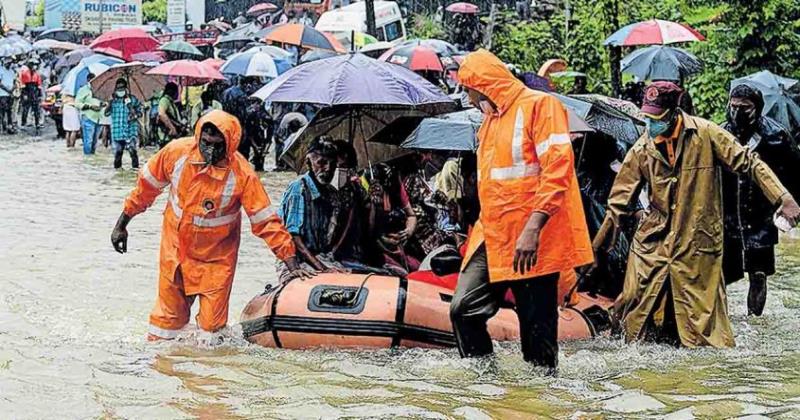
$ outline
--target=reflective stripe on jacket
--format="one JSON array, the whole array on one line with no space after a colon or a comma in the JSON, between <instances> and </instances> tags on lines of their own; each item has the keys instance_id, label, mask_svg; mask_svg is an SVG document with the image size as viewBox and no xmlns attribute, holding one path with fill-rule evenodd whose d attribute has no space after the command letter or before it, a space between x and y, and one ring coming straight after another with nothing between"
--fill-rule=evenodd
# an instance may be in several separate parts
<instances>
[{"instance_id":1,"label":"reflective stripe on jacket","mask_svg":"<svg viewBox=\"0 0 800 420\"><path fill-rule=\"evenodd\" d=\"M498 108L497 115L486 117L478 133L478 185L481 214L470 240L466 262L483 241L486 245L491 281L516 280L565 271L593 262L593 256L575 171L566 110L556 97L528 89L512 75L501 61L484 49L467 56L459 71L459 79L463 85L480 92L492 100ZM533 212L541 212L550 216L541 233L537 261L532 271L521 274L513 272L513 261L518 237Z\"/></svg>"},{"instance_id":2,"label":"reflective stripe on jacket","mask_svg":"<svg viewBox=\"0 0 800 420\"><path fill-rule=\"evenodd\" d=\"M164 213L160 259L162 275L172 279L178 265L182 270L185 290L188 295L214 290L227 286L233 279L238 255L242 208L249 218L253 234L263 239L279 259L285 260L296 253L291 237L284 227L258 177L244 157L236 152L242 131L238 122L232 115L216 110L199 119L194 136L173 141L153 156L141 170L136 187L125 201L124 212L130 216L143 212L164 189L168 189L169 199ZM207 122L214 125L225 135L228 157L215 166L206 166L198 148L201 129Z\"/></svg>"}]
</instances>

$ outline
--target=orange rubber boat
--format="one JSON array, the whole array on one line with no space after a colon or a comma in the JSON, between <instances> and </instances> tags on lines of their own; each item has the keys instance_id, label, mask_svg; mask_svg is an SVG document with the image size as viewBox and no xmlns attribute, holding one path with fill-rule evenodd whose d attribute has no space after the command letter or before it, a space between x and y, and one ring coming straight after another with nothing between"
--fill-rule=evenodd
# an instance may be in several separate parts
<instances>
[{"instance_id":1,"label":"orange rubber boat","mask_svg":"<svg viewBox=\"0 0 800 420\"><path fill-rule=\"evenodd\" d=\"M449 307L453 291L429 282L374 275L344 274L321 274L307 280L294 280L274 288L269 288L262 294L252 299L242 312L241 323L245 338L250 342L267 347L294 349L325 348L384 348L400 346L407 347L452 347L456 346L449 315ZM559 340L586 339L606 331L611 324L607 309L614 303L604 298L581 294L580 304L560 309ZM497 342L519 339L519 327L516 313L510 308L504 308L488 322L489 333Z\"/></svg>"}]
</instances>

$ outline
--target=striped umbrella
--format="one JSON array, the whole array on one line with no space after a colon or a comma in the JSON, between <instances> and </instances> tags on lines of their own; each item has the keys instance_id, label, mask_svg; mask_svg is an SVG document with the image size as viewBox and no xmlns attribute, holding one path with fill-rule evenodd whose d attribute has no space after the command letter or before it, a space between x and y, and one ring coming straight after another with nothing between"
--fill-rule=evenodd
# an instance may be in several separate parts
<instances>
[{"instance_id":1,"label":"striped umbrella","mask_svg":"<svg viewBox=\"0 0 800 420\"><path fill-rule=\"evenodd\" d=\"M249 77L263 77L274 78L278 76L278 70L273 57L269 54L257 51L248 51L237 53L229 57L225 63L219 68L220 72L226 75L233 75Z\"/></svg>"},{"instance_id":2,"label":"striped umbrella","mask_svg":"<svg viewBox=\"0 0 800 420\"><path fill-rule=\"evenodd\" d=\"M61 94L75 96L80 88L84 86L88 83L88 76L90 72L96 76L106 70L113 65L123 63L122 60L100 54L96 54L82 59L78 64L67 73L61 84L62 88Z\"/></svg>"},{"instance_id":3,"label":"striped umbrella","mask_svg":"<svg viewBox=\"0 0 800 420\"><path fill-rule=\"evenodd\" d=\"M696 30L684 24L668 21L656 19L634 23L626 26L620 29L605 40L603 45L622 46L647 45L660 45L683 42L704 41L705 37Z\"/></svg>"},{"instance_id":4,"label":"striped umbrella","mask_svg":"<svg viewBox=\"0 0 800 420\"><path fill-rule=\"evenodd\" d=\"M346 52L346 50L335 38L308 26L297 23L289 23L291 24L278 25L271 27L265 32L264 41L286 44L311 49L323 49L332 50L340 52Z\"/></svg>"}]
</instances>

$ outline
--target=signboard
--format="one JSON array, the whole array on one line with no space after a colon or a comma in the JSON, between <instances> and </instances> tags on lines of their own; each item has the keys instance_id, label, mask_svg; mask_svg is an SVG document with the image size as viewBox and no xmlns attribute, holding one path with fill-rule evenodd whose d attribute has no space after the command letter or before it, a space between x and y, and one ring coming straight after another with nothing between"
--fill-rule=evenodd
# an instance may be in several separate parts
<instances>
[{"instance_id":1,"label":"signboard","mask_svg":"<svg viewBox=\"0 0 800 420\"><path fill-rule=\"evenodd\" d=\"M2 24L9 29L21 32L24 31L25 25L25 18L26 8L24 2L17 0L0 0L0 14L2 14Z\"/></svg>"},{"instance_id":2,"label":"signboard","mask_svg":"<svg viewBox=\"0 0 800 420\"><path fill-rule=\"evenodd\" d=\"M167 0L167 20L166 25L174 32L182 32L185 30L186 8L186 0Z\"/></svg>"},{"instance_id":3,"label":"signboard","mask_svg":"<svg viewBox=\"0 0 800 420\"><path fill-rule=\"evenodd\" d=\"M196 29L200 28L200 25L206 22L205 15L206 8L205 5L205 0L186 0L187 15L189 20L193 23L194 28Z\"/></svg>"},{"instance_id":4,"label":"signboard","mask_svg":"<svg viewBox=\"0 0 800 420\"><path fill-rule=\"evenodd\" d=\"M81 0L81 30L96 33L105 31L114 27L137 26L142 24L142 13L141 0Z\"/></svg>"}]
</instances>

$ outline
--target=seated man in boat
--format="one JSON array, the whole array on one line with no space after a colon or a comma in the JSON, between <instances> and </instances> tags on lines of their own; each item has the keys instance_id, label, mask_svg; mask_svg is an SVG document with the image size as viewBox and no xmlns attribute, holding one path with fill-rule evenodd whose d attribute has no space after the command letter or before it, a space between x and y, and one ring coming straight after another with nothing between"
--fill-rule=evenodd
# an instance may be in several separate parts
<instances>
[{"instance_id":1,"label":"seated man in boat","mask_svg":"<svg viewBox=\"0 0 800 420\"><path fill-rule=\"evenodd\" d=\"M324 272L344 272L345 268L332 257L329 233L329 227L332 221L336 191L331 184L337 163L337 148L333 141L324 135L314 139L308 149L306 156L307 172L288 185L282 197L279 214L291 236L301 262L306 266L314 270ZM279 275L282 279L288 272L284 264L279 263Z\"/></svg>"}]
</instances>

